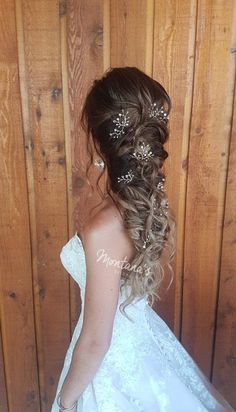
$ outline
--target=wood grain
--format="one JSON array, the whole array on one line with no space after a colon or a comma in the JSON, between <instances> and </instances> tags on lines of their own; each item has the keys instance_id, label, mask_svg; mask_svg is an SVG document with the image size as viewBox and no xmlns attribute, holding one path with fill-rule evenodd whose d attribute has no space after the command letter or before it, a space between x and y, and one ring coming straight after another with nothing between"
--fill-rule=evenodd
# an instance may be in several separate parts
<instances>
[{"instance_id":1,"label":"wood grain","mask_svg":"<svg viewBox=\"0 0 236 412\"><path fill-rule=\"evenodd\" d=\"M68 70L69 104L70 114L70 141L72 169L72 182L71 195L73 214L69 217L70 221L70 228L73 233L76 229L79 232L89 217L89 213L92 207L98 203L100 199L98 194L91 192L91 189L86 180L85 172L88 160L87 150L86 152L87 139L81 128L80 120L82 105L85 98L86 94L94 79L100 77L103 72L103 11L105 7L101 1L97 0L90 1L90 8L86 1L75 1L69 0L67 6L67 28ZM77 285L72 281L71 288L71 315L72 328L73 330L77 321L81 303ZM90 183L93 187L99 174L96 169L92 168L89 175ZM104 181L101 181L102 188L104 188ZM110 33L107 29L105 33Z\"/></svg>"},{"instance_id":2,"label":"wood grain","mask_svg":"<svg viewBox=\"0 0 236 412\"><path fill-rule=\"evenodd\" d=\"M206 375L210 377L214 335L216 324L217 297L220 271L220 263L223 219L225 204L225 192L229 153L230 125L232 114L233 97L232 90L234 86L235 72L229 68L232 62L230 50L233 27L232 15L233 1L212 3L206 2L200 2L198 10L197 25L193 104L192 109L188 166L187 202L186 211L184 257L184 279L182 333L182 342L198 363Z\"/></svg>"},{"instance_id":3,"label":"wood grain","mask_svg":"<svg viewBox=\"0 0 236 412\"><path fill-rule=\"evenodd\" d=\"M235 94L236 62L236 1L157 0L2 0L0 7L0 143L1 151L0 174L0 219L1 223L0 252L1 269L0 282L0 412L37 411L50 412L66 351L80 313L80 290L69 274L63 268L59 256L62 246L87 222L91 209L101 200L95 186L99 173L92 164L88 182L84 173L88 162L87 137L81 128L80 116L85 97L94 80L113 67L136 66L163 84L172 99L172 111L170 117L170 136L166 146L169 156L164 165L167 194L176 219L176 255L172 265L176 276L166 296L155 304L154 309L166 322L204 372L232 405L236 409L236 332L235 233L236 211L235 197L236 187L235 173L236 161L236 99ZM105 189L106 174L100 183L101 190ZM169 284L168 274L164 286Z\"/></svg>"},{"instance_id":4,"label":"wood grain","mask_svg":"<svg viewBox=\"0 0 236 412\"><path fill-rule=\"evenodd\" d=\"M2 342L1 323L0 324L0 410L3 412L7 412L8 410L7 390L6 383L5 369L4 360L3 347Z\"/></svg>"},{"instance_id":5,"label":"wood grain","mask_svg":"<svg viewBox=\"0 0 236 412\"><path fill-rule=\"evenodd\" d=\"M57 1L22 1L22 13L18 15L18 34L24 41L23 45L19 44L19 54L22 96L27 96L28 105L23 105L27 173L29 189L29 203L31 227L33 266L32 270L35 305L34 310L37 329L36 333L37 341L41 404L41 411L47 411L55 395L56 386L66 350L70 340L70 319L69 276L62 267L59 257L61 248L68 238L67 225L66 159L62 99L61 59L59 10Z\"/></svg>"},{"instance_id":6,"label":"wood grain","mask_svg":"<svg viewBox=\"0 0 236 412\"><path fill-rule=\"evenodd\" d=\"M154 41L153 72L154 78L164 85L172 100L172 111L170 115L170 136L166 146L169 156L164 165L164 169L166 176L166 187L170 205L173 210L176 220L176 254L173 262L174 280L163 301L157 303L157 311L165 320L179 339L181 331L182 294L183 282L183 268L184 260L183 251L186 201L186 191L188 168L189 132L191 117L193 85L194 55L197 5L195 0L187 1L181 1L171 2L171 7L166 8L166 1L155 2ZM167 272L168 281L170 280Z\"/></svg>"},{"instance_id":7,"label":"wood grain","mask_svg":"<svg viewBox=\"0 0 236 412\"><path fill-rule=\"evenodd\" d=\"M3 197L0 206L1 225L0 250L1 271L0 282L0 301L1 327L8 405L9 411L39 411L39 392L34 313L34 297L32 291L32 264L30 230L24 145L21 111L21 99L18 72L17 45L14 2L10 1L0 4L0 40L1 44L0 59L0 131L1 135L0 190Z\"/></svg>"},{"instance_id":8,"label":"wood grain","mask_svg":"<svg viewBox=\"0 0 236 412\"><path fill-rule=\"evenodd\" d=\"M145 48L147 39L147 26L146 24L148 20L147 13L147 4L146 0L111 0L111 28L112 26L111 35L111 67L128 66L136 66L143 70L145 69L146 61L145 63L146 52Z\"/></svg>"},{"instance_id":9,"label":"wood grain","mask_svg":"<svg viewBox=\"0 0 236 412\"><path fill-rule=\"evenodd\" d=\"M213 382L221 391L225 397L231 401L232 405L236 406L236 395L235 391L236 375L236 195L236 118L236 89L234 83L234 87L228 95L229 99L227 107L227 118L225 118L225 127L230 130L231 139L229 141L229 150L225 199L225 205L223 226L220 269L219 295L217 309L217 321L215 331L215 341L212 376ZM235 58L236 44L236 39L234 35L229 51L230 64L232 71L232 77L236 72L236 62ZM230 109L234 110L231 129L231 116ZM234 91L234 105L230 102Z\"/></svg>"}]
</instances>

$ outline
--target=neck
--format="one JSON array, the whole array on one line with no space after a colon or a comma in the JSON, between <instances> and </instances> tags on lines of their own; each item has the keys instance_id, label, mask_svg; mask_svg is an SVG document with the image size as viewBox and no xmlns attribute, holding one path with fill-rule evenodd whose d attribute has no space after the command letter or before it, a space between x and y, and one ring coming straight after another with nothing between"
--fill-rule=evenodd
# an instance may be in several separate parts
<instances>
[{"instance_id":1,"label":"neck","mask_svg":"<svg viewBox=\"0 0 236 412\"><path fill-rule=\"evenodd\" d=\"M112 191L110 191L111 195L111 196L107 193L105 196L105 200L112 203L113 205L115 200L119 205L119 208L123 216L123 214L122 211L123 213L122 205L120 205L119 201L120 199L118 195ZM115 206L117 207L116 204ZM111 197L112 195L112 199ZM114 198L114 202L113 200Z\"/></svg>"}]
</instances>

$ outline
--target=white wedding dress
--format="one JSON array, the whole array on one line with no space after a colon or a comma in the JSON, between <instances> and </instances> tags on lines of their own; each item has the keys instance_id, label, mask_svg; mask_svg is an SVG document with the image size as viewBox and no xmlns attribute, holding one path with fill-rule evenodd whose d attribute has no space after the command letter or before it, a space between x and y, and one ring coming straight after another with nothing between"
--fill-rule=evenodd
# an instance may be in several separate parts
<instances>
[{"instance_id":1,"label":"white wedding dress","mask_svg":"<svg viewBox=\"0 0 236 412\"><path fill-rule=\"evenodd\" d=\"M77 407L77 412L200 412L211 411L220 412L236 412L213 386L175 336L171 330L149 305L146 299L136 300L131 305L126 307L126 312L133 322L127 319L119 310L119 305L124 298L124 294L120 295L114 322L112 339L111 344L97 372L80 397ZM80 288L82 305L81 312L65 357L51 412L60 412L56 402L56 397L62 386L70 365L73 349L81 331L83 319L83 309L86 280L86 270L85 255L82 242L77 233L62 247L60 255L63 266L78 284Z\"/></svg>"}]
</instances>

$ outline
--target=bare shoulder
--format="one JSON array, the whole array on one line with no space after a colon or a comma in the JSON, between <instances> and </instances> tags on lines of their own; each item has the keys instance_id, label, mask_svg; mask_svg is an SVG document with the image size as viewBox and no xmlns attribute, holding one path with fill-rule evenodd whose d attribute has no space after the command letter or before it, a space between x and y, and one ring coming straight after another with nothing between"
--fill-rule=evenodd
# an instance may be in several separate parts
<instances>
[{"instance_id":1,"label":"bare shoulder","mask_svg":"<svg viewBox=\"0 0 236 412\"><path fill-rule=\"evenodd\" d=\"M82 236L85 248L89 248L101 246L114 253L118 256L124 256L131 257L134 252L134 248L131 240L124 226L122 218L117 208L113 203L107 202L91 220L87 224L83 229Z\"/></svg>"},{"instance_id":2,"label":"bare shoulder","mask_svg":"<svg viewBox=\"0 0 236 412\"><path fill-rule=\"evenodd\" d=\"M129 238L124 230L122 218L115 205L108 201L83 228L83 238L86 262L86 286L84 304L84 317L82 330L80 336L80 340L85 342L86 348L92 341L92 347L105 348L106 352L111 342L114 320L118 302L120 290L120 281L122 269L120 264L126 256L129 260L130 247Z\"/></svg>"}]
</instances>

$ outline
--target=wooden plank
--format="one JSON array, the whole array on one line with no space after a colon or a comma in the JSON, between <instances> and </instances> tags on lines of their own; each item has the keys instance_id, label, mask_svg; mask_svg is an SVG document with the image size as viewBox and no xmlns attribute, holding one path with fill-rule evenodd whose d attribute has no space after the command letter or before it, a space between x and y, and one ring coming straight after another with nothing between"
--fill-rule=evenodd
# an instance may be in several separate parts
<instances>
[{"instance_id":1,"label":"wooden plank","mask_svg":"<svg viewBox=\"0 0 236 412\"><path fill-rule=\"evenodd\" d=\"M169 156L164 165L163 169L166 175L166 188L170 206L173 210L176 220L176 254L172 264L174 272L174 279L165 297L163 293L163 300L156 305L157 311L165 320L177 336L180 337L181 319L183 264L183 254L186 196L187 169L189 142L189 130L191 118L191 107L193 91L193 85L192 81L193 75L196 20L196 13L197 5L195 0L187 1L180 0L173 3L170 7L166 8L166 1L155 1L154 42L153 75L166 89L172 99L172 111L170 115L170 135L166 147ZM168 272L163 286L167 287L170 280Z\"/></svg>"},{"instance_id":2,"label":"wooden plank","mask_svg":"<svg viewBox=\"0 0 236 412\"><path fill-rule=\"evenodd\" d=\"M68 228L68 236L70 237L74 234L73 211L72 186L73 185L72 178L72 161L71 154L72 150L71 145L71 124L70 119L69 100L68 67L67 33L68 28L67 25L67 13L66 2L62 1L60 4L60 30L61 52L61 62L62 82L63 96L62 94L63 104L64 130L65 136L65 149L67 162L66 163L67 187L67 192L68 196L67 200ZM71 336L76 325L80 311L80 292L77 285L71 277L70 282L70 332Z\"/></svg>"},{"instance_id":3,"label":"wooden plank","mask_svg":"<svg viewBox=\"0 0 236 412\"><path fill-rule=\"evenodd\" d=\"M215 385L232 405L236 410L236 395L235 391L236 383L236 240L235 236L236 232L236 172L235 174L236 166L236 94L235 92L234 107L234 112L229 153L229 158L227 179L225 213L224 217L221 262L220 274L219 297L217 311L217 326L215 344L213 370L212 379ZM234 38L230 49L231 53L231 62L233 71L235 72L235 56L236 44ZM230 115L227 122L227 128L230 128Z\"/></svg>"},{"instance_id":4,"label":"wooden plank","mask_svg":"<svg viewBox=\"0 0 236 412\"><path fill-rule=\"evenodd\" d=\"M67 201L68 207L68 230L70 234L74 233L73 210L73 195L72 190L73 186L72 173L72 156L71 158L72 149L70 109L69 80L68 61L68 49L67 44L68 40L69 24L71 24L68 11L67 3L64 0L61 4L60 12L61 42L61 53L62 71L63 93L63 109L64 119L65 141L65 146L67 161L66 165L67 171L67 189L68 197ZM72 334L77 322L81 307L80 291L77 285L71 278L70 280L70 329Z\"/></svg>"},{"instance_id":5,"label":"wooden plank","mask_svg":"<svg viewBox=\"0 0 236 412\"><path fill-rule=\"evenodd\" d=\"M86 145L87 139L81 129L80 120L80 115L83 103L89 88L95 78L101 77L103 70L103 17L102 12L103 10L101 1L97 0L90 1L90 8L86 1L70 1L68 4L68 55L69 83L70 105L72 161L73 167L73 181L74 205L81 201L83 205L84 195L80 189L85 185L85 171L88 159ZM94 200L88 199L86 210L76 210L75 216L76 227L79 228L85 222L91 205L94 204ZM97 172L92 170L91 181ZM79 217L76 213L79 212Z\"/></svg>"},{"instance_id":6,"label":"wooden plank","mask_svg":"<svg viewBox=\"0 0 236 412\"><path fill-rule=\"evenodd\" d=\"M67 143L69 152L69 145L71 151L72 187L69 189L71 194L73 214L68 217L70 230L72 233L75 229L79 232L87 220L91 209L95 205L101 200L96 191L93 195L90 188L86 182L85 172L88 159L86 144L87 144L87 138L81 128L80 117L82 106L86 95L90 86L95 78L102 77L104 60L103 62L103 9L109 14L109 8L99 0L91 0L88 7L88 1L69 0L67 6L67 32L68 40L67 44L68 50L68 82L69 92L71 139ZM78 318L80 305L81 304L77 285L71 284L71 312L72 330ZM90 180L93 186L99 174L96 169L92 167L90 175ZM104 188L104 178L101 182L101 187ZM107 26L105 32L109 33Z\"/></svg>"},{"instance_id":7,"label":"wooden plank","mask_svg":"<svg viewBox=\"0 0 236 412\"><path fill-rule=\"evenodd\" d=\"M154 32L155 10L155 0L147 0L146 7L146 33L145 40L146 38L145 51L145 73L152 77L153 74L153 69L154 49L153 51L154 45Z\"/></svg>"},{"instance_id":8,"label":"wooden plank","mask_svg":"<svg viewBox=\"0 0 236 412\"><path fill-rule=\"evenodd\" d=\"M233 98L232 91L234 83L234 74L230 67L231 57L230 52L231 38L233 29L232 20L233 1L221 2L208 2L204 1L199 3L198 12L196 42L196 54L193 105L188 166L187 204L186 211L185 244L182 342L197 362L205 374L210 378L215 321L220 265L222 231L224 208L226 177L229 152L230 126Z\"/></svg>"},{"instance_id":9,"label":"wooden plank","mask_svg":"<svg viewBox=\"0 0 236 412\"><path fill-rule=\"evenodd\" d=\"M183 307L182 342L205 372L210 375L213 360L212 380L229 401L236 408L235 387L236 382L235 265L235 153L235 115L230 141L233 95L235 88L235 32L236 4L231 0L224 2L200 2L197 15L197 1L178 0L167 8L165 0L93 0L43 1L9 0L0 6L0 102L2 115L0 120L2 159L0 168L1 178L1 193L7 193L8 200L0 206L2 234L0 241L1 258L0 297L1 328L0 335L0 411L40 411L39 390L41 394L42 411L49 411L66 350L80 311L79 288L63 269L59 257L60 248L86 220L90 210L100 199L83 184L86 161L86 138L80 127L80 111L90 84L110 67L131 65L139 67L162 83L172 97L173 109L170 124L171 134L166 148L170 155L164 167L167 179L167 192L177 218L177 250L174 264L175 280L166 298L155 307L179 337L181 324L181 303ZM91 182L95 183L97 171L93 169L90 176Z\"/></svg>"},{"instance_id":10,"label":"wooden plank","mask_svg":"<svg viewBox=\"0 0 236 412\"><path fill-rule=\"evenodd\" d=\"M1 2L0 9L0 40L1 44L0 59L0 108L1 114L0 127L1 133L0 192L6 196L0 207L1 230L0 247L1 275L0 280L0 301L1 325L5 371L9 411L39 411L38 374L37 366L32 283L31 250L29 226L29 214L27 194L27 186L22 128L19 80L18 75L17 46L16 35L14 1L10 0L6 2Z\"/></svg>"},{"instance_id":11,"label":"wooden plank","mask_svg":"<svg viewBox=\"0 0 236 412\"><path fill-rule=\"evenodd\" d=\"M67 222L66 161L63 119L60 38L60 22L58 2L54 0L30 1L22 0L22 10L18 15L18 36L23 40L19 45L20 53L19 57L22 95L28 103L28 107L24 105L23 109L27 170L27 175L30 189L29 194L33 264L33 270L35 301L35 314L37 329L38 361L39 368L41 403L42 412L48 410L54 397L65 354L71 337L70 326L69 276L60 263L59 252L68 239Z\"/></svg>"},{"instance_id":12,"label":"wooden plank","mask_svg":"<svg viewBox=\"0 0 236 412\"><path fill-rule=\"evenodd\" d=\"M0 324L0 410L3 412L7 412L8 410L7 390L6 383L5 370L4 359L2 342L1 323Z\"/></svg>"},{"instance_id":13,"label":"wooden plank","mask_svg":"<svg viewBox=\"0 0 236 412\"><path fill-rule=\"evenodd\" d=\"M147 6L147 0L111 0L111 65L112 67L125 66L135 66L145 71L146 66L146 50L148 58L150 55L149 49L146 49L147 42L147 36L151 34L146 25L149 20L150 12L152 13L152 8Z\"/></svg>"},{"instance_id":14,"label":"wooden plank","mask_svg":"<svg viewBox=\"0 0 236 412\"><path fill-rule=\"evenodd\" d=\"M111 13L110 4L110 0L103 0L103 67L104 71L110 68L110 64L111 52L110 54L111 49L110 40L111 36L111 32L110 17Z\"/></svg>"}]
</instances>

